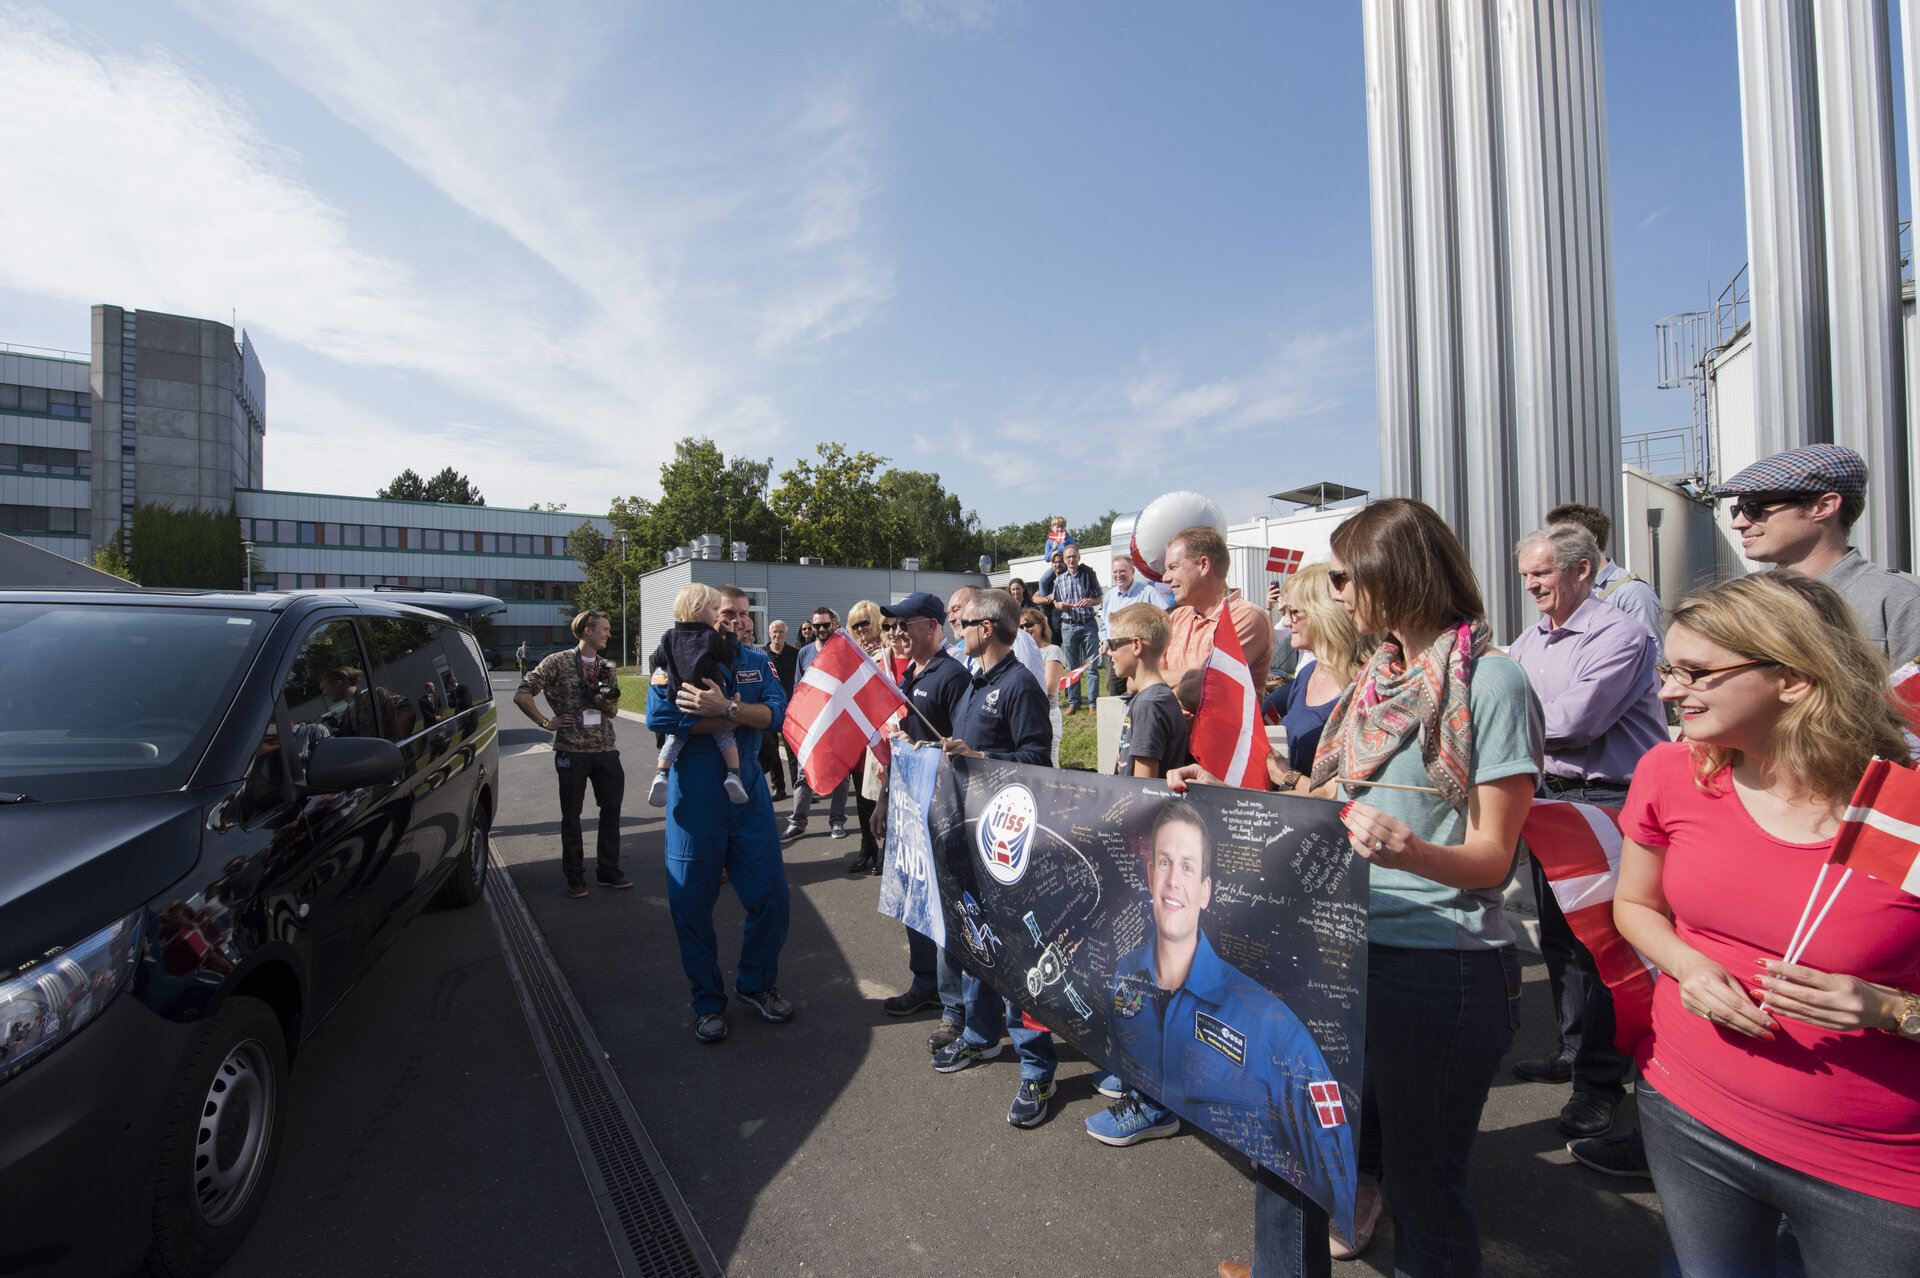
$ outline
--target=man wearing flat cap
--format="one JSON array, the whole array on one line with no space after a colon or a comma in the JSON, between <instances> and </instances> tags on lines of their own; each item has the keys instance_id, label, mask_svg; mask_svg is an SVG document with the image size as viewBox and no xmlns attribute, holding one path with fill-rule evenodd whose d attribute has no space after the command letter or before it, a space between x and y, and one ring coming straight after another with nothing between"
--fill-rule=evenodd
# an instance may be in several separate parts
<instances>
[{"instance_id":1,"label":"man wearing flat cap","mask_svg":"<svg viewBox=\"0 0 1920 1278\"><path fill-rule=\"evenodd\" d=\"M1920 579L1873 563L1847 544L1850 530L1864 511L1867 470L1863 457L1847 447L1822 443L1782 452L1752 464L1712 490L1714 497L1732 497L1732 528L1741 536L1745 558L1817 578L1834 588L1855 611L1868 638L1897 666L1920 655Z\"/></svg>"}]
</instances>

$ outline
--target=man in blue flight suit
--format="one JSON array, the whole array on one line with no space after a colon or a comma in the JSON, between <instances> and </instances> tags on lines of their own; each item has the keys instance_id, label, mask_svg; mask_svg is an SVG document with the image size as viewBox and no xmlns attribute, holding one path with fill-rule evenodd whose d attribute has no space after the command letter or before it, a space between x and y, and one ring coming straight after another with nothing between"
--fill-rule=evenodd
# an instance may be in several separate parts
<instances>
[{"instance_id":1,"label":"man in blue flight suit","mask_svg":"<svg viewBox=\"0 0 1920 1278\"><path fill-rule=\"evenodd\" d=\"M669 901L684 969L691 984L696 1039L711 1043L726 1037L725 996L712 914L724 873L746 910L734 995L757 1009L764 1020L777 1023L790 1019L794 1008L776 989L778 958L789 928L789 894L769 789L758 762L760 733L782 728L787 699L768 656L749 647L752 633L747 594L737 586L722 586L721 626L744 639L734 673L737 695L731 698L710 680L705 688L683 687L673 703L657 673L649 684L646 722L655 732L691 734L672 772L665 819ZM747 804L730 804L722 787L727 767L710 734L725 728L735 732Z\"/></svg>"},{"instance_id":2,"label":"man in blue flight suit","mask_svg":"<svg viewBox=\"0 0 1920 1278\"><path fill-rule=\"evenodd\" d=\"M1353 1132L1332 1073L1308 1030L1278 997L1219 958L1199 926L1199 915L1211 902L1212 839L1198 811L1181 799L1164 803L1154 821L1148 879L1156 935L1116 964L1110 1024L1113 1064L1142 1091L1222 1137L1329 1207L1336 1223L1352 1218L1356 1165Z\"/></svg>"},{"instance_id":3,"label":"man in blue flight suit","mask_svg":"<svg viewBox=\"0 0 1920 1278\"><path fill-rule=\"evenodd\" d=\"M948 756L985 757L1041 766L1051 763L1052 729L1047 696L1012 651L1021 609L1005 590L973 591L958 623L967 656L980 666L956 718L953 735L943 744ZM1050 1032L1026 1026L1016 1005L969 974L963 980L965 1027L962 1036L938 1050L930 1062L936 1071L951 1074L998 1055L1000 1034L1004 1027L1019 1056L1022 1081L1007 1118L1013 1126L1037 1127L1047 1116L1058 1059Z\"/></svg>"}]
</instances>

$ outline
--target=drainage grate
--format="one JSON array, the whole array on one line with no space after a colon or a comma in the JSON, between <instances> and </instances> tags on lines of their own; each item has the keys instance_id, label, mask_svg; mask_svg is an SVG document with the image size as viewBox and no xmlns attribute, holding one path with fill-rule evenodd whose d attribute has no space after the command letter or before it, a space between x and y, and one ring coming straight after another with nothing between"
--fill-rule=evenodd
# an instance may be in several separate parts
<instances>
[{"instance_id":1,"label":"drainage grate","mask_svg":"<svg viewBox=\"0 0 1920 1278\"><path fill-rule=\"evenodd\" d=\"M543 1065L623 1276L634 1278L719 1278L723 1271L695 1223L501 861L492 849L485 898L511 975Z\"/></svg>"}]
</instances>

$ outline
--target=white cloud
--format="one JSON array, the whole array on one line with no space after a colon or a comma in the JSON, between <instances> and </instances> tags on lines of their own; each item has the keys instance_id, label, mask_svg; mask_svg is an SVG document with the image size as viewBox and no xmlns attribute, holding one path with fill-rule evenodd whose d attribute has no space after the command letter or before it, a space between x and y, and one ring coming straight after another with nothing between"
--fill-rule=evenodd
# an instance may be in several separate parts
<instances>
[{"instance_id":1,"label":"white cloud","mask_svg":"<svg viewBox=\"0 0 1920 1278\"><path fill-rule=\"evenodd\" d=\"M592 510L616 493L653 490L659 457L683 434L709 434L731 449L767 447L788 425L765 383L780 363L859 326L890 287L888 269L861 251L862 213L874 187L854 96L844 86L806 91L779 107L790 127L770 135L783 163L759 186L760 156L737 168L684 163L665 145L637 157L659 170L656 195L615 189L603 180L609 158L570 151L563 91L593 42L544 9L509 27L340 5L213 12L467 211L507 233L568 284L575 296L542 312L524 303L528 289L495 259L430 267L368 249L351 209L309 185L300 158L262 133L252 105L160 50L104 51L42 10L0 6L0 112L9 122L9 186L60 197L0 200L0 236L32 250L0 255L0 284L34 295L221 317L234 308L261 346L271 386L269 438L287 424L340 416L352 389L303 408L274 350L300 346L342 365L350 388L371 368L427 374L457 396L462 457L524 449L531 440L605 461L542 481L546 496ZM444 420L401 420L363 439L373 476L347 489L359 492L390 476L386 460L448 428ZM439 221L479 235L450 212L413 199L409 233L432 241ZM312 486L277 463L294 450L270 449L269 484ZM731 252L704 251L719 234Z\"/></svg>"},{"instance_id":2,"label":"white cloud","mask_svg":"<svg viewBox=\"0 0 1920 1278\"><path fill-rule=\"evenodd\" d=\"M978 32L991 27L1001 14L1012 6L1009 0L896 0L895 13L900 22L940 35Z\"/></svg>"}]
</instances>

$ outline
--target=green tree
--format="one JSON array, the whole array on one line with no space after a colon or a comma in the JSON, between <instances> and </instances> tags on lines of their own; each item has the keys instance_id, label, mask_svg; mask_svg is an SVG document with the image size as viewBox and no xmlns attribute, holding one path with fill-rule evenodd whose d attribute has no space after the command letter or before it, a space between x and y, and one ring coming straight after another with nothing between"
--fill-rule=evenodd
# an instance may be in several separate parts
<instances>
[{"instance_id":1,"label":"green tree","mask_svg":"<svg viewBox=\"0 0 1920 1278\"><path fill-rule=\"evenodd\" d=\"M769 501L774 512L789 523L786 539L788 556L813 555L835 566L879 566L887 555L886 528L875 471L888 459L862 451L850 454L840 443L820 443L815 463L802 459L780 474L781 484Z\"/></svg>"},{"instance_id":2,"label":"green tree","mask_svg":"<svg viewBox=\"0 0 1920 1278\"><path fill-rule=\"evenodd\" d=\"M1122 513L1115 508L1110 510L1088 525L1069 530L1077 545L1081 547L1096 547L1108 543L1111 538L1111 527L1113 520Z\"/></svg>"},{"instance_id":3,"label":"green tree","mask_svg":"<svg viewBox=\"0 0 1920 1278\"><path fill-rule=\"evenodd\" d=\"M153 503L136 506L132 526L132 549L128 559L129 578L146 587L231 590L245 589L249 579L249 566L239 530L239 517L231 511L176 510Z\"/></svg>"},{"instance_id":4,"label":"green tree","mask_svg":"<svg viewBox=\"0 0 1920 1278\"><path fill-rule=\"evenodd\" d=\"M1042 551L1049 528L1049 518L1044 517L1024 523L1007 524L987 531L982 535L985 551L993 556L996 564L1003 565L1013 558L1036 555Z\"/></svg>"},{"instance_id":5,"label":"green tree","mask_svg":"<svg viewBox=\"0 0 1920 1278\"><path fill-rule=\"evenodd\" d=\"M888 469L874 483L880 499L880 522L890 565L907 556L917 556L924 571L975 571L981 551L981 532L976 514L963 510L958 496L946 492L937 473Z\"/></svg>"},{"instance_id":6,"label":"green tree","mask_svg":"<svg viewBox=\"0 0 1920 1278\"><path fill-rule=\"evenodd\" d=\"M405 469L386 486L376 490L376 497L384 499L410 500L476 506L485 506L485 499L476 487L463 475L448 466L429 480L424 480L410 468Z\"/></svg>"},{"instance_id":7,"label":"green tree","mask_svg":"<svg viewBox=\"0 0 1920 1278\"><path fill-rule=\"evenodd\" d=\"M739 456L727 458L709 438L688 437L676 442L673 458L662 465L660 499L650 503L636 496L617 503L610 517L630 534L631 555L646 571L660 566L665 552L702 534L717 534L728 540L747 542L749 559L772 560L778 553L781 525L768 504L768 486L772 463Z\"/></svg>"},{"instance_id":8,"label":"green tree","mask_svg":"<svg viewBox=\"0 0 1920 1278\"><path fill-rule=\"evenodd\" d=\"M621 596L622 565L619 540L602 536L590 522L583 522L567 536L567 551L581 566L584 576L571 602L559 605L559 610L569 621L575 613L589 608L610 614L616 619L615 632L617 637ZM637 607L638 591L629 584L627 598L630 609ZM628 616L630 634L635 617Z\"/></svg>"},{"instance_id":9,"label":"green tree","mask_svg":"<svg viewBox=\"0 0 1920 1278\"><path fill-rule=\"evenodd\" d=\"M92 565L97 570L131 581L136 580L132 577L125 551L125 528L117 531L112 539L93 554Z\"/></svg>"}]
</instances>

